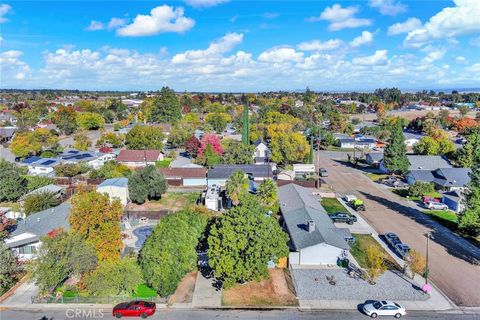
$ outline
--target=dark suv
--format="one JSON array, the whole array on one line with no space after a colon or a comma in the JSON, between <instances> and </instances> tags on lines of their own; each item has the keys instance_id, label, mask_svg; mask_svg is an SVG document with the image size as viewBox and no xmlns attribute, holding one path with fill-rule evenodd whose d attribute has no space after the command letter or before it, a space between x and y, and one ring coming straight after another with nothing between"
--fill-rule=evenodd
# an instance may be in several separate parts
<instances>
[{"instance_id":1,"label":"dark suv","mask_svg":"<svg viewBox=\"0 0 480 320\"><path fill-rule=\"evenodd\" d=\"M348 214L346 213L338 212L329 216L333 222L340 222L350 224L354 224L352 223L357 222L357 217L353 215Z\"/></svg>"}]
</instances>

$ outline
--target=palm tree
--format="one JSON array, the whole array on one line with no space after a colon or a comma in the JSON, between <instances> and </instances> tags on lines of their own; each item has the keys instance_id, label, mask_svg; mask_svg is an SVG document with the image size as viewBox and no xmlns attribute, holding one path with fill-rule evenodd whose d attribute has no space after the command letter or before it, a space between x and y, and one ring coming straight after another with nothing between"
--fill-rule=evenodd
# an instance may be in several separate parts
<instances>
[{"instance_id":1,"label":"palm tree","mask_svg":"<svg viewBox=\"0 0 480 320\"><path fill-rule=\"evenodd\" d=\"M248 191L249 187L249 181L244 172L239 170L234 172L229 178L226 183L226 191L228 196L232 201L232 205L239 205L241 196Z\"/></svg>"},{"instance_id":2,"label":"palm tree","mask_svg":"<svg viewBox=\"0 0 480 320\"><path fill-rule=\"evenodd\" d=\"M265 179L259 186L257 191L257 195L259 198L260 204L275 213L278 209L277 187L275 183L272 179Z\"/></svg>"}]
</instances>

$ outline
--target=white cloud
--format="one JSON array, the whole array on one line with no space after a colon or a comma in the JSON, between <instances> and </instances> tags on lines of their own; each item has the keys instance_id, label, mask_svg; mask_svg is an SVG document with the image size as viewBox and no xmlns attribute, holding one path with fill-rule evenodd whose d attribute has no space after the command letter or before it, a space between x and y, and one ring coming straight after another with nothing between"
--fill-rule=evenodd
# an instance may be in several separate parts
<instances>
[{"instance_id":1,"label":"white cloud","mask_svg":"<svg viewBox=\"0 0 480 320\"><path fill-rule=\"evenodd\" d=\"M175 9L167 5L162 5L151 10L150 15L142 15L140 14L136 16L132 24L130 24L117 30L117 34L121 36L148 36L161 33L172 32L181 33L190 30L195 25L195 21L192 19L184 16L184 10L181 6Z\"/></svg>"},{"instance_id":2,"label":"white cloud","mask_svg":"<svg viewBox=\"0 0 480 320\"><path fill-rule=\"evenodd\" d=\"M2 81L11 81L12 83L16 83L27 78L31 71L30 67L24 62L20 59L23 54L21 51L13 50L8 51L0 52L0 68L2 75Z\"/></svg>"},{"instance_id":3,"label":"white cloud","mask_svg":"<svg viewBox=\"0 0 480 320\"><path fill-rule=\"evenodd\" d=\"M119 28L124 26L128 23L128 19L126 18L118 18L112 17L108 24L108 29L110 30Z\"/></svg>"},{"instance_id":4,"label":"white cloud","mask_svg":"<svg viewBox=\"0 0 480 320\"><path fill-rule=\"evenodd\" d=\"M330 39L332 40L325 41L323 42L319 40L315 40L306 42L303 42L297 45L297 49L303 51L325 51L338 49L343 43L343 41L339 39Z\"/></svg>"},{"instance_id":5,"label":"white cloud","mask_svg":"<svg viewBox=\"0 0 480 320\"><path fill-rule=\"evenodd\" d=\"M457 63L461 64L465 64L467 63L467 59L465 57L461 56L457 56L455 59Z\"/></svg>"},{"instance_id":6,"label":"white cloud","mask_svg":"<svg viewBox=\"0 0 480 320\"><path fill-rule=\"evenodd\" d=\"M420 20L414 17L412 17L401 23L396 23L392 25L388 28L388 35L396 35L409 32L419 28L423 25L422 24Z\"/></svg>"},{"instance_id":7,"label":"white cloud","mask_svg":"<svg viewBox=\"0 0 480 320\"><path fill-rule=\"evenodd\" d=\"M393 0L369 0L369 6L376 9L383 15L395 16L401 13L403 13L407 11L407 6L403 4L399 1Z\"/></svg>"},{"instance_id":8,"label":"white cloud","mask_svg":"<svg viewBox=\"0 0 480 320\"><path fill-rule=\"evenodd\" d=\"M353 39L350 43L351 46L353 47L357 47L362 46L362 45L371 43L373 40L374 35L370 32L366 31L363 31L361 35Z\"/></svg>"},{"instance_id":9,"label":"white cloud","mask_svg":"<svg viewBox=\"0 0 480 320\"><path fill-rule=\"evenodd\" d=\"M99 21L92 20L89 25L85 30L88 31L94 31L103 30L105 27L103 23Z\"/></svg>"},{"instance_id":10,"label":"white cloud","mask_svg":"<svg viewBox=\"0 0 480 320\"><path fill-rule=\"evenodd\" d=\"M342 7L340 4L335 4L330 7L326 7L319 17L311 17L307 19L307 21L314 22L322 20L326 20L330 23L329 28L330 31L336 31L341 30L347 28L354 28L362 26L368 26L372 24L372 21L368 19L356 18L355 15L359 12L359 7L357 6Z\"/></svg>"},{"instance_id":11,"label":"white cloud","mask_svg":"<svg viewBox=\"0 0 480 320\"><path fill-rule=\"evenodd\" d=\"M190 6L198 8L201 7L210 7L218 5L224 3L228 2L230 0L184 0L184 2Z\"/></svg>"},{"instance_id":12,"label":"white cloud","mask_svg":"<svg viewBox=\"0 0 480 320\"><path fill-rule=\"evenodd\" d=\"M243 40L243 34L235 33L228 33L223 37L212 42L207 49L203 50L189 50L183 53L177 54L173 57L171 61L175 64L198 63L203 63L213 57L217 57L224 53L231 51L236 45L240 44Z\"/></svg>"},{"instance_id":13,"label":"white cloud","mask_svg":"<svg viewBox=\"0 0 480 320\"><path fill-rule=\"evenodd\" d=\"M427 53L427 56L422 59L422 64L426 64L427 65L439 60L440 60L444 57L446 53L446 49L444 48L437 48L432 46L428 46L421 50Z\"/></svg>"},{"instance_id":14,"label":"white cloud","mask_svg":"<svg viewBox=\"0 0 480 320\"><path fill-rule=\"evenodd\" d=\"M386 63L388 60L387 54L387 50L377 50L373 55L369 56L357 57L352 59L352 63L356 65L367 66L381 65Z\"/></svg>"},{"instance_id":15,"label":"white cloud","mask_svg":"<svg viewBox=\"0 0 480 320\"><path fill-rule=\"evenodd\" d=\"M8 21L10 21L6 18L5 17L6 15L11 12L12 7L10 5L6 4L0 4L0 23L4 23Z\"/></svg>"},{"instance_id":16,"label":"white cloud","mask_svg":"<svg viewBox=\"0 0 480 320\"><path fill-rule=\"evenodd\" d=\"M291 48L287 48L273 48L261 53L258 58L259 61L264 62L278 63L289 62L298 62L302 61L304 53L295 51L295 49Z\"/></svg>"},{"instance_id":17,"label":"white cloud","mask_svg":"<svg viewBox=\"0 0 480 320\"><path fill-rule=\"evenodd\" d=\"M450 38L480 32L480 25L479 21L480 17L480 1L476 0L454 0L456 7L447 7L429 19L423 26L413 30L408 33L405 40L405 45L413 47L418 47L432 40Z\"/></svg>"}]
</instances>

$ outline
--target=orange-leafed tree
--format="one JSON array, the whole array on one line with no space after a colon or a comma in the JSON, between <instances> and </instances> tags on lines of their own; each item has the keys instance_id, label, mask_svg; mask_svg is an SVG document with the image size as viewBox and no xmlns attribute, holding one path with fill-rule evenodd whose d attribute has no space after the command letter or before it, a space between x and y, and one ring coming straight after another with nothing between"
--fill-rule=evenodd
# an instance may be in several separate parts
<instances>
[{"instance_id":1,"label":"orange-leafed tree","mask_svg":"<svg viewBox=\"0 0 480 320\"><path fill-rule=\"evenodd\" d=\"M71 198L72 209L69 221L73 232L80 235L90 244L94 246L99 261L114 261L120 259L120 252L122 247L120 223L123 210L121 203L117 200L110 203L109 197L105 194L101 194L95 191L85 192L87 191L81 191Z\"/></svg>"},{"instance_id":2,"label":"orange-leafed tree","mask_svg":"<svg viewBox=\"0 0 480 320\"><path fill-rule=\"evenodd\" d=\"M478 122L475 120L469 117L464 117L454 121L453 125L456 130L463 133L464 132L468 129L478 126Z\"/></svg>"}]
</instances>

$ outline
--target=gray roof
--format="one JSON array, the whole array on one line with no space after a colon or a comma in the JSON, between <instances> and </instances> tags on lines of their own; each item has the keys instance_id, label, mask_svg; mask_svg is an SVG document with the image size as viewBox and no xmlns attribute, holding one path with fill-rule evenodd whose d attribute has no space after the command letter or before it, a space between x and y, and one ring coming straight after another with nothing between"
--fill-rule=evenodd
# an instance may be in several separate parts
<instances>
[{"instance_id":1,"label":"gray roof","mask_svg":"<svg viewBox=\"0 0 480 320\"><path fill-rule=\"evenodd\" d=\"M15 127L1 127L0 130L0 137L9 138L11 138L13 135L17 130L17 128Z\"/></svg>"},{"instance_id":2,"label":"gray roof","mask_svg":"<svg viewBox=\"0 0 480 320\"><path fill-rule=\"evenodd\" d=\"M365 156L369 157L374 161L380 161L382 160L384 155L382 154L384 153L369 153Z\"/></svg>"},{"instance_id":3,"label":"gray roof","mask_svg":"<svg viewBox=\"0 0 480 320\"><path fill-rule=\"evenodd\" d=\"M471 168L439 168L432 173L435 178L434 182L439 185L446 187L462 187L467 186L470 182L470 178Z\"/></svg>"},{"instance_id":4,"label":"gray roof","mask_svg":"<svg viewBox=\"0 0 480 320\"><path fill-rule=\"evenodd\" d=\"M30 215L18 223L15 230L10 235L11 238L26 233L30 233L35 236L32 237L13 242L7 243L7 247L17 247L29 243L38 241L40 237L47 235L51 231L55 229L62 228L67 231L70 227L68 219L70 213L71 205L68 203L64 203L59 206L47 209Z\"/></svg>"},{"instance_id":5,"label":"gray roof","mask_svg":"<svg viewBox=\"0 0 480 320\"><path fill-rule=\"evenodd\" d=\"M297 251L301 249L323 243L347 250L350 249L348 244L344 240L343 232L336 228L317 198L312 194L312 190L292 183L279 187L278 194L282 215L290 235L291 242L293 249ZM307 221L312 220L316 223L314 232L308 232Z\"/></svg>"},{"instance_id":6,"label":"gray roof","mask_svg":"<svg viewBox=\"0 0 480 320\"><path fill-rule=\"evenodd\" d=\"M454 190L454 191L443 193L443 197L446 198L447 198L457 203L463 200L464 200L464 196L460 190Z\"/></svg>"},{"instance_id":7,"label":"gray roof","mask_svg":"<svg viewBox=\"0 0 480 320\"><path fill-rule=\"evenodd\" d=\"M23 198L24 198L29 195L36 194L49 193L53 193L55 194L63 190L64 190L64 188L60 186L52 184L49 184L49 185L41 187L32 191L24 196Z\"/></svg>"},{"instance_id":8,"label":"gray roof","mask_svg":"<svg viewBox=\"0 0 480 320\"><path fill-rule=\"evenodd\" d=\"M411 170L409 173L409 175L411 175L415 181L429 182L433 182L435 178L431 170Z\"/></svg>"},{"instance_id":9,"label":"gray roof","mask_svg":"<svg viewBox=\"0 0 480 320\"><path fill-rule=\"evenodd\" d=\"M252 164L250 165L246 164L241 165L218 165L213 167L212 169L208 170L207 175L208 179L226 179L231 176L235 172L240 170L248 174L252 174L254 178L258 178L273 177L272 168L270 164L256 164L258 165Z\"/></svg>"},{"instance_id":10,"label":"gray roof","mask_svg":"<svg viewBox=\"0 0 480 320\"><path fill-rule=\"evenodd\" d=\"M435 170L439 168L452 168L452 165L444 158L440 156L417 155L407 155L410 165L408 170Z\"/></svg>"},{"instance_id":11,"label":"gray roof","mask_svg":"<svg viewBox=\"0 0 480 320\"><path fill-rule=\"evenodd\" d=\"M118 187L128 187L128 178L112 178L104 181L100 184L97 187L115 186Z\"/></svg>"}]
</instances>

